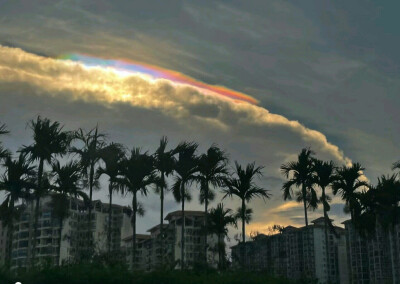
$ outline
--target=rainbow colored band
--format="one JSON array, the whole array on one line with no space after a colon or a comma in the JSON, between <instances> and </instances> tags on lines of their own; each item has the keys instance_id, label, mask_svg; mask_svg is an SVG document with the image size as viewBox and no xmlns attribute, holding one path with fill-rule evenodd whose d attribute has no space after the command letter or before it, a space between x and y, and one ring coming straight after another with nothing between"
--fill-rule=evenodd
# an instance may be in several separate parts
<instances>
[{"instance_id":1,"label":"rainbow colored band","mask_svg":"<svg viewBox=\"0 0 400 284\"><path fill-rule=\"evenodd\" d=\"M108 67L127 72L147 74L156 79L167 79L177 83L185 84L193 86L197 88L212 92L238 101L244 101L253 104L259 103L256 99L246 94L229 89L223 86L214 85L210 85L185 75L179 72L162 68L160 67L141 62L123 59L125 60L109 59L96 57L83 54L67 54L57 57L57 59L66 60L70 60L80 62L87 66L95 66Z\"/></svg>"}]
</instances>

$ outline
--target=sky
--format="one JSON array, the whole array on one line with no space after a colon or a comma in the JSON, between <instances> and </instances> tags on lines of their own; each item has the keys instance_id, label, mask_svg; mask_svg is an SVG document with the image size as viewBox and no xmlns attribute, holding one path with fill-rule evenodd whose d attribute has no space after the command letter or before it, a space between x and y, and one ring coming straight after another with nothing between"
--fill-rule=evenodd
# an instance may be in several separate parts
<instances>
[{"instance_id":1,"label":"sky","mask_svg":"<svg viewBox=\"0 0 400 284\"><path fill-rule=\"evenodd\" d=\"M339 165L359 162L366 167L365 175L374 184L378 175L391 173L391 164L400 159L400 99L398 93L400 89L400 36L397 1L320 0L310 1L261 0L241 1L188 1L68 0L60 1L0 0L0 122L6 123L11 133L3 139L5 145L14 151L33 142L25 123L38 115L63 122L65 129L91 128L98 124L112 141L123 143L127 148L140 147L151 152L157 147L160 137L167 134L172 149L180 140L194 140L200 144L199 154L215 143L228 152L232 162L236 160L243 165L253 161L264 167L264 175L257 184L270 190L272 198L266 201L254 200L250 205L254 211L254 218L247 231L264 231L272 224L301 226L305 222L301 204L283 201L281 189L284 178L279 170L281 164L294 160L302 148L311 147L320 159L332 160ZM146 215L138 220L138 232L142 233L159 222L159 197L153 193L140 199L147 210ZM128 64L135 63L165 71L159 76L132 70L122 70L102 65L107 59ZM343 212L343 203L334 197L330 216L338 225L348 217ZM165 208L166 212L180 209L171 194L167 194ZM193 200L187 205L190 209L201 210L198 200L198 189L193 185ZM247 96L245 101L223 95L215 86L223 86L228 92ZM106 181L102 179L103 189L95 197L107 201ZM91 56L98 65L79 60L71 55ZM234 199L224 199L227 208L237 209L239 202ZM114 196L119 204L130 204L130 196ZM310 213L313 219L322 214L320 209ZM191 80L180 80L164 74L174 74ZM215 207L222 195L210 205Z\"/></svg>"}]
</instances>

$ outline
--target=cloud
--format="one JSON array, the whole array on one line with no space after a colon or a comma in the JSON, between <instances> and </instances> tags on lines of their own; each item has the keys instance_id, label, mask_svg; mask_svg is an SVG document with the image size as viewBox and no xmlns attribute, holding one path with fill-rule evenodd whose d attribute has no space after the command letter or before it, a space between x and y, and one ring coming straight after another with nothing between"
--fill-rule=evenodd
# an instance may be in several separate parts
<instances>
[{"instance_id":1,"label":"cloud","mask_svg":"<svg viewBox=\"0 0 400 284\"><path fill-rule=\"evenodd\" d=\"M302 147L311 146L323 159L331 159L340 164L351 162L338 147L328 142L324 134L305 127L300 123L270 112L264 108L243 102L236 102L228 98L204 93L188 85L181 85L162 79L155 80L140 74L122 75L113 70L99 67L88 67L76 62L62 61L29 53L17 48L0 46L0 108L2 119L14 130L7 143L15 150L20 144L28 144L29 134L24 127L24 123L38 114L66 122L69 128L91 127L98 122L111 138L128 145L145 146L153 151L160 136L166 134L170 137L172 146L183 139L192 139L200 142L202 151L215 141L230 153L232 159L244 163L255 161L259 164L264 165L266 178L259 181L260 185L269 188L274 196L272 200L265 203L258 199L249 205L255 210L255 224L262 223L266 224L272 220L287 222L287 217L279 213L297 207L293 202L282 204L281 198L279 165L294 158ZM150 209L146 218L155 224L158 220L158 213L154 209L159 202L157 196L153 195L144 200ZM234 209L238 206L237 200L226 200L227 206ZM173 199L171 195L167 198L168 210L173 210ZM192 209L202 209L195 197L192 202ZM138 227L143 231L150 222L147 221ZM126 198L117 197L120 202L130 204ZM101 193L96 196L105 199L105 194ZM199 194L193 190L194 195Z\"/></svg>"}]
</instances>

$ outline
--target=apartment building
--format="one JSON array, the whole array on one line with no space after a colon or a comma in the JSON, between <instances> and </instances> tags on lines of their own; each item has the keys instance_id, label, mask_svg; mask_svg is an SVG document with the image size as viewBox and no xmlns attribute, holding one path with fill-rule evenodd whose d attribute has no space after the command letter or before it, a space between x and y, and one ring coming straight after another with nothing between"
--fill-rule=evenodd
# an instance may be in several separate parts
<instances>
[{"instance_id":1,"label":"apartment building","mask_svg":"<svg viewBox=\"0 0 400 284\"><path fill-rule=\"evenodd\" d=\"M163 262L162 261L164 258L164 264L176 269L180 268L181 248L182 216L181 211L175 211L168 214L164 219L169 222L163 225L164 243L163 250L161 246L160 225L156 225L148 230L149 235L137 235L137 241L136 266L138 269L153 270L160 266ZM185 263L186 267L190 268L197 262L202 262L204 258L204 245L205 241L204 228L204 217L205 215L203 211L185 211ZM216 250L217 238L215 235L209 235L207 239L208 246L207 255L207 259L209 264L216 267L218 263L218 254ZM124 244L121 246L126 249L127 261L131 267L131 244L132 238L131 236L123 240Z\"/></svg>"},{"instance_id":2,"label":"apartment building","mask_svg":"<svg viewBox=\"0 0 400 284\"><path fill-rule=\"evenodd\" d=\"M378 223L373 233L361 235L359 231L349 219L343 223L346 229L347 248L350 274L349 277L350 281L355 284L378 283L400 283L400 267L399 263L400 253L400 226L398 225L385 231Z\"/></svg>"},{"instance_id":3,"label":"apartment building","mask_svg":"<svg viewBox=\"0 0 400 284\"><path fill-rule=\"evenodd\" d=\"M312 278L318 279L318 283L346 283L348 272L344 229L339 227L335 227L335 232L328 230L328 255L326 252L325 243L324 218L319 218L311 222L312 224L307 227L298 228L291 226L285 227L281 232L269 236L261 234L255 237L252 241L237 245L232 247L232 256L233 266L243 266L243 261L246 268L254 270L262 270L291 279L298 279L304 276Z\"/></svg>"},{"instance_id":4,"label":"apartment building","mask_svg":"<svg viewBox=\"0 0 400 284\"><path fill-rule=\"evenodd\" d=\"M5 263L8 251L7 230L7 228L3 226L3 222L1 220L0 222L0 267L4 265Z\"/></svg>"},{"instance_id":5,"label":"apartment building","mask_svg":"<svg viewBox=\"0 0 400 284\"><path fill-rule=\"evenodd\" d=\"M54 214L50 196L40 199L35 259L35 265L41 264L56 265L78 260L88 249L90 242L90 235L91 233L95 251L100 252L107 252L108 212L109 208L108 204L98 201L94 201L93 205L91 225L91 231L89 232L89 221L87 207L82 200L71 198L69 200L69 210L66 218L63 222L61 233L60 221ZM21 204L21 214L19 219L14 222L14 229L12 243L12 258L11 269L27 268L33 252L34 230L34 211L35 205L31 202ZM112 228L111 249L114 251L120 251L121 239L132 233L129 219L130 210L126 207L118 205L112 205Z\"/></svg>"},{"instance_id":6,"label":"apartment building","mask_svg":"<svg viewBox=\"0 0 400 284\"><path fill-rule=\"evenodd\" d=\"M152 253L151 245L152 243L150 235L142 234L136 234L136 256L135 265L138 270L146 271L151 270L151 264L152 260L151 251ZM121 250L126 257L127 264L130 269L132 266L132 241L133 237L131 234L130 236L123 238L121 245Z\"/></svg>"},{"instance_id":7,"label":"apartment building","mask_svg":"<svg viewBox=\"0 0 400 284\"><path fill-rule=\"evenodd\" d=\"M204 256L204 245L205 241L204 228L204 219L205 213L202 211L185 211L185 230L184 234L185 240L185 264L189 267L193 266L193 264L202 260ZM180 267L179 262L181 258L181 243L182 219L182 211L175 211L168 214L164 219L168 221L169 228L167 237L167 241L169 244L168 249L168 253L171 259L177 263L176 268ZM216 267L218 262L217 258L217 254L214 249L217 243L217 239L215 235L209 235L207 238L208 245L207 258L209 264Z\"/></svg>"}]
</instances>

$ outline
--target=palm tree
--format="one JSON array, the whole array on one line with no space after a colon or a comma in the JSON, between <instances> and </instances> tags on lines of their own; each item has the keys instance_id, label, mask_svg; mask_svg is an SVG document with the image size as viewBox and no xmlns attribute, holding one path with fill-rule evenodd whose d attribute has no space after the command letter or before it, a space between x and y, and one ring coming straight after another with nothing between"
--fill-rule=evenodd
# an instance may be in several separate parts
<instances>
[{"instance_id":1,"label":"palm tree","mask_svg":"<svg viewBox=\"0 0 400 284\"><path fill-rule=\"evenodd\" d=\"M375 193L375 198L371 198L375 201L374 207L376 216L379 216L379 222L388 235L390 246L394 248L391 251L391 258L393 283L397 283L397 278L396 267L399 263L399 256L395 253L393 253L397 251L397 244L396 237L397 235L395 227L400 223L400 214L399 210L400 196L400 182L396 173L390 176L381 175L378 179L378 183L374 191Z\"/></svg>"},{"instance_id":2,"label":"palm tree","mask_svg":"<svg viewBox=\"0 0 400 284\"><path fill-rule=\"evenodd\" d=\"M360 215L361 211L361 205L359 201L360 192L358 190L365 187L368 187L368 183L359 179L363 176L362 171L365 170L359 163L356 163L351 166L342 166L336 170L336 174L337 178L332 184L333 195L339 193L346 204L346 209L350 211L352 223L356 221L355 219Z\"/></svg>"},{"instance_id":3,"label":"palm tree","mask_svg":"<svg viewBox=\"0 0 400 284\"><path fill-rule=\"evenodd\" d=\"M55 178L51 186L52 192L51 196L52 198L51 205L54 215L58 218L59 222L59 259L61 262L61 253L62 233L64 220L68 217L69 213L69 197L79 198L77 197L83 198L83 199L87 205L89 197L82 191L80 183L81 175L81 168L79 164L74 161L69 161L65 166L61 166L59 161L57 160L52 163L52 171L51 175Z\"/></svg>"},{"instance_id":4,"label":"palm tree","mask_svg":"<svg viewBox=\"0 0 400 284\"><path fill-rule=\"evenodd\" d=\"M0 142L0 160L8 157L10 153L9 152L8 150L4 148L1 141ZM5 124L0 124L0 135L8 134L10 132L7 129Z\"/></svg>"},{"instance_id":5,"label":"palm tree","mask_svg":"<svg viewBox=\"0 0 400 284\"><path fill-rule=\"evenodd\" d=\"M82 142L83 148L71 147L70 152L79 155L79 165L82 171L82 174L89 189L89 201L88 216L89 250L93 249L93 236L91 232L92 210L92 198L93 190L99 188L99 184L95 174L97 166L100 160L100 154L101 150L104 145L104 141L105 135L98 132L98 126L86 133L82 128L75 132L74 138Z\"/></svg>"},{"instance_id":6,"label":"palm tree","mask_svg":"<svg viewBox=\"0 0 400 284\"><path fill-rule=\"evenodd\" d=\"M132 270L134 269L134 265L136 261L136 218L138 210L138 205L137 194L140 193L145 196L148 194L148 187L156 182L155 170L153 165L154 163L153 157L147 154L147 152L141 153L140 148L133 148L131 151L130 156L122 160L120 173L121 177L117 182L122 191L128 192L132 194L132 226L133 230L132 245Z\"/></svg>"},{"instance_id":7,"label":"palm tree","mask_svg":"<svg viewBox=\"0 0 400 284\"><path fill-rule=\"evenodd\" d=\"M283 188L282 186L284 200L291 200L293 196L293 187L301 188L301 191L297 193L298 198L297 199L298 202L303 202L304 211L305 219L305 224L308 228L308 223L307 208L313 209L317 207L317 198L315 190L312 187L313 174L314 170L313 165L313 160L312 156L315 154L310 149L304 148L298 156L298 160L290 162L281 166L281 170L285 177L289 180L283 184Z\"/></svg>"},{"instance_id":8,"label":"palm tree","mask_svg":"<svg viewBox=\"0 0 400 284\"><path fill-rule=\"evenodd\" d=\"M208 205L210 201L214 200L215 194L210 187L218 187L222 186L225 178L228 173L227 166L228 158L225 152L218 148L216 145L212 145L204 154L200 155L198 165L199 173L196 178L200 186L200 203L204 204L205 220L204 228L205 230L205 239L204 250L205 264L207 261L207 248L208 244L207 239L208 233L207 231L208 227L207 223L208 213Z\"/></svg>"},{"instance_id":9,"label":"palm tree","mask_svg":"<svg viewBox=\"0 0 400 284\"><path fill-rule=\"evenodd\" d=\"M181 202L181 216L182 220L181 241L181 258L180 260L181 270L183 270L185 265L184 258L184 248L185 238L184 234L185 230L185 200L190 201L191 197L189 190L192 183L196 178L196 174L198 170L198 157L196 157L195 153L199 145L195 143L181 142L174 151L179 154L174 167L176 173L175 180L172 189L174 197L177 202Z\"/></svg>"},{"instance_id":10,"label":"palm tree","mask_svg":"<svg viewBox=\"0 0 400 284\"><path fill-rule=\"evenodd\" d=\"M314 159L314 169L315 173L314 178L314 183L320 187L322 192L321 198L320 200L323 205L324 223L325 242L326 256L329 261L329 252L328 229L328 225L332 230L333 228L332 232L336 233L328 216L328 212L330 211L330 204L329 206L330 197L326 193L326 188L332 185L332 184L336 179L335 171L336 167L332 161L326 162L320 160Z\"/></svg>"},{"instance_id":11,"label":"palm tree","mask_svg":"<svg viewBox=\"0 0 400 284\"><path fill-rule=\"evenodd\" d=\"M253 218L253 209L246 206L243 213L243 209L241 206L237 208L235 213L234 214L235 219L238 220L242 220L242 217L244 213L244 219L246 224L250 224Z\"/></svg>"},{"instance_id":12,"label":"palm tree","mask_svg":"<svg viewBox=\"0 0 400 284\"><path fill-rule=\"evenodd\" d=\"M25 155L20 154L17 160L13 160L9 155L3 164L5 168L5 173L1 176L0 183L0 191L5 191L5 199L0 207L0 214L3 225L7 226L8 230L7 232L8 236L8 252L6 256L7 264L9 267L11 258L12 243L13 231L14 227L13 222L17 214L17 208L15 207L15 203L22 199L25 200L29 198L31 188L33 188L32 177L36 174L34 166L29 165Z\"/></svg>"},{"instance_id":13,"label":"palm tree","mask_svg":"<svg viewBox=\"0 0 400 284\"><path fill-rule=\"evenodd\" d=\"M207 212L208 217L208 221L207 225L210 234L216 234L218 242L217 241L218 255L218 265L220 269L225 268L225 245L224 238L228 236L228 232L227 225L236 225L236 220L232 213L232 209L224 209L224 205L221 203L219 203L216 208L211 209L210 212Z\"/></svg>"},{"instance_id":14,"label":"palm tree","mask_svg":"<svg viewBox=\"0 0 400 284\"><path fill-rule=\"evenodd\" d=\"M21 152L29 155L30 161L39 161L37 178L37 182L34 194L36 203L35 206L34 229L34 236L32 248L32 257L31 261L33 266L36 252L36 245L39 211L39 204L40 198L44 196L47 192L49 190L42 185L44 169L44 163L46 162L50 164L55 156L63 156L67 152L71 139L71 133L63 130L63 125L62 127L58 121L52 122L47 118L42 119L39 115L36 120L31 120L28 124L29 128L33 131L33 137L34 143L29 146L25 146L20 150Z\"/></svg>"},{"instance_id":15,"label":"palm tree","mask_svg":"<svg viewBox=\"0 0 400 284\"><path fill-rule=\"evenodd\" d=\"M398 161L394 163L392 167L392 170L396 170L396 169L400 170L400 161Z\"/></svg>"},{"instance_id":16,"label":"palm tree","mask_svg":"<svg viewBox=\"0 0 400 284\"><path fill-rule=\"evenodd\" d=\"M250 202L254 197L262 198L265 202L265 200L270 198L269 190L259 187L255 183L255 177L262 177L262 172L263 167L260 166L256 167L254 162L249 164L244 168L239 164L235 160L235 169L234 176L226 178L224 182L224 187L223 191L226 195L222 198L237 196L241 201L241 209L242 217L241 215L242 229L242 242L245 246L245 238L246 208L246 203ZM243 253L243 265L245 262L246 257Z\"/></svg>"},{"instance_id":17,"label":"palm tree","mask_svg":"<svg viewBox=\"0 0 400 284\"><path fill-rule=\"evenodd\" d=\"M159 181L156 186L156 192L160 194L160 219L161 255L161 261L162 267L164 264L164 235L163 231L164 211L164 198L165 190L167 190L167 185L166 178L173 172L175 163L174 154L175 154L173 150L167 151L166 152L166 148L169 140L165 136L161 138L159 146L155 152L153 156L154 156L154 168L159 175L158 177Z\"/></svg>"},{"instance_id":18,"label":"palm tree","mask_svg":"<svg viewBox=\"0 0 400 284\"><path fill-rule=\"evenodd\" d=\"M112 216L112 196L113 192L116 188L117 182L117 178L120 172L121 162L124 157L124 149L122 145L117 143L111 143L101 149L100 156L105 166L100 166L97 171L97 178L104 174L109 177L109 202L108 221L107 244L107 249L109 255L111 252Z\"/></svg>"}]
</instances>

